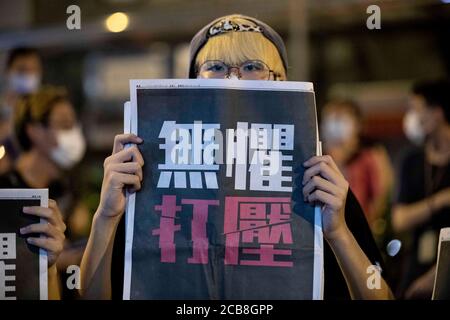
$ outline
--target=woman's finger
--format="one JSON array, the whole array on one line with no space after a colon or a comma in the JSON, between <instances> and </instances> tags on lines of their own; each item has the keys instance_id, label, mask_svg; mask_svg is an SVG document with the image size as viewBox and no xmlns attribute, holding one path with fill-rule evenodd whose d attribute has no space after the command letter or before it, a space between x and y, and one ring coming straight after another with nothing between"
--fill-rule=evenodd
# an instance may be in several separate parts
<instances>
[{"instance_id":1,"label":"woman's finger","mask_svg":"<svg viewBox=\"0 0 450 320\"><path fill-rule=\"evenodd\" d=\"M56 240L51 238L47 238L29 237L26 241L30 244L34 245L38 247L46 250L50 252L57 253L62 251L63 247L62 241Z\"/></svg>"},{"instance_id":2,"label":"woman's finger","mask_svg":"<svg viewBox=\"0 0 450 320\"><path fill-rule=\"evenodd\" d=\"M310 167L317 164L317 163L324 162L328 164L331 168L339 173L341 173L338 167L333 159L330 155L324 155L322 156L314 156L309 159L303 163L304 166L309 167Z\"/></svg>"},{"instance_id":3,"label":"woman's finger","mask_svg":"<svg viewBox=\"0 0 450 320\"><path fill-rule=\"evenodd\" d=\"M141 181L139 177L137 175L121 173L117 172L112 172L109 177L111 185L114 188L121 189L126 186L130 187L130 191L134 192L141 189Z\"/></svg>"},{"instance_id":4,"label":"woman's finger","mask_svg":"<svg viewBox=\"0 0 450 320\"><path fill-rule=\"evenodd\" d=\"M29 206L27 207L23 207L23 212L26 214L37 216L43 218L52 225L62 232L66 231L66 227L62 219L62 217L57 207L49 208L37 206ZM54 204L52 204L49 200L49 206Z\"/></svg>"},{"instance_id":5,"label":"woman's finger","mask_svg":"<svg viewBox=\"0 0 450 320\"><path fill-rule=\"evenodd\" d=\"M32 224L27 226L20 229L20 233L23 234L38 233L43 234L49 237L57 239L63 239L65 238L63 233L58 231L56 228L49 223L40 223L36 224Z\"/></svg>"},{"instance_id":6,"label":"woman's finger","mask_svg":"<svg viewBox=\"0 0 450 320\"><path fill-rule=\"evenodd\" d=\"M323 204L328 206L332 209L335 210L339 210L342 208L343 204L343 200L328 193L321 190L316 190L309 195L308 194L307 200L310 202L315 202L317 201Z\"/></svg>"},{"instance_id":7,"label":"woman's finger","mask_svg":"<svg viewBox=\"0 0 450 320\"><path fill-rule=\"evenodd\" d=\"M319 162L314 165L306 170L304 173L303 178L303 182L301 182L305 185L313 176L320 175L324 178L335 184L339 183L341 177L337 174L335 170L331 169L331 168L327 163L323 162Z\"/></svg>"},{"instance_id":8,"label":"woman's finger","mask_svg":"<svg viewBox=\"0 0 450 320\"><path fill-rule=\"evenodd\" d=\"M121 173L134 174L138 176L142 182L143 176L142 166L137 162L127 162L125 163L116 163L112 164L109 166L109 170Z\"/></svg>"},{"instance_id":9,"label":"woman's finger","mask_svg":"<svg viewBox=\"0 0 450 320\"><path fill-rule=\"evenodd\" d=\"M132 143L136 144L140 144L144 141L139 137L133 134L118 134L120 135L116 135L114 141L112 154L114 154L124 149L126 144Z\"/></svg>"},{"instance_id":10,"label":"woman's finger","mask_svg":"<svg viewBox=\"0 0 450 320\"><path fill-rule=\"evenodd\" d=\"M337 197L340 197L344 195L344 192L339 187L327 180L319 176L313 176L307 183L304 187L303 190L303 195L305 199L312 192L317 189L317 190L321 190L329 193Z\"/></svg>"},{"instance_id":11,"label":"woman's finger","mask_svg":"<svg viewBox=\"0 0 450 320\"><path fill-rule=\"evenodd\" d=\"M62 215L60 211L56 201L52 199L49 199L48 203L48 207L52 210L52 214L54 218L55 223L52 224L56 227L56 228L62 232L65 232L66 228L66 226L63 220Z\"/></svg>"},{"instance_id":12,"label":"woman's finger","mask_svg":"<svg viewBox=\"0 0 450 320\"><path fill-rule=\"evenodd\" d=\"M140 152L137 147L135 145L128 148L126 148L120 151L105 159L104 167L105 166L106 167L111 164L114 163L134 162L138 162L142 166L144 165L144 161L142 156Z\"/></svg>"},{"instance_id":13,"label":"woman's finger","mask_svg":"<svg viewBox=\"0 0 450 320\"><path fill-rule=\"evenodd\" d=\"M49 222L54 225L58 223L57 218L53 213L53 209L44 207L36 206L25 206L27 207L23 207L23 213L40 217L45 219Z\"/></svg>"}]
</instances>

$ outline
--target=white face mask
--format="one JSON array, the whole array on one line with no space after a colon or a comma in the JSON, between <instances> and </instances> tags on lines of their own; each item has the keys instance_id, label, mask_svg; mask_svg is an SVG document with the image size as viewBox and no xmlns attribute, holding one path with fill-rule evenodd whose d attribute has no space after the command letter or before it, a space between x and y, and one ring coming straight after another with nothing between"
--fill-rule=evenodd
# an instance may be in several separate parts
<instances>
[{"instance_id":1,"label":"white face mask","mask_svg":"<svg viewBox=\"0 0 450 320\"><path fill-rule=\"evenodd\" d=\"M28 94L34 92L39 88L41 79L38 75L32 74L21 74L13 73L8 77L9 85L10 89L20 94Z\"/></svg>"},{"instance_id":2,"label":"white face mask","mask_svg":"<svg viewBox=\"0 0 450 320\"><path fill-rule=\"evenodd\" d=\"M70 169L81 160L85 152L86 147L86 143L80 127L76 126L71 129L67 130L61 130L57 132L57 140L58 146L53 149L50 154L51 159L63 169Z\"/></svg>"},{"instance_id":3,"label":"white face mask","mask_svg":"<svg viewBox=\"0 0 450 320\"><path fill-rule=\"evenodd\" d=\"M403 129L406 136L409 140L415 144L420 145L424 142L425 138L425 132L421 124L420 118L419 114L415 111L411 110L406 113L403 119Z\"/></svg>"},{"instance_id":4,"label":"white face mask","mask_svg":"<svg viewBox=\"0 0 450 320\"><path fill-rule=\"evenodd\" d=\"M324 120L321 127L322 134L325 141L331 143L341 143L345 141L351 137L355 129L353 121L351 119L344 117L329 117Z\"/></svg>"}]
</instances>

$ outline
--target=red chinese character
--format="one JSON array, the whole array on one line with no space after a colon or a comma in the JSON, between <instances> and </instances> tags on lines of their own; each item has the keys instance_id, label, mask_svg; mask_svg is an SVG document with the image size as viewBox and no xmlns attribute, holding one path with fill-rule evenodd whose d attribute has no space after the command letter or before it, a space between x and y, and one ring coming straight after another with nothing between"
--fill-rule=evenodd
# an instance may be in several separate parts
<instances>
[{"instance_id":1,"label":"red chinese character","mask_svg":"<svg viewBox=\"0 0 450 320\"><path fill-rule=\"evenodd\" d=\"M159 235L159 246L161 250L161 262L175 263L176 258L175 232L181 230L181 225L175 224L176 214L182 210L182 207L176 205L176 196L170 195L164 195L162 198L162 205L155 205L155 210L161 212L160 227L152 231L152 235ZM192 249L193 255L188 259L188 263L195 264L208 264L208 240L206 227L208 216L208 207L211 205L219 206L219 200L184 199L180 203L185 204L193 205L193 210L191 226L191 233Z\"/></svg>"},{"instance_id":2,"label":"red chinese character","mask_svg":"<svg viewBox=\"0 0 450 320\"><path fill-rule=\"evenodd\" d=\"M226 237L225 264L234 265L240 264L244 265L267 266L293 267L292 261L279 261L275 260L275 255L291 255L292 251L288 249L275 249L275 245L282 243L285 244L293 244L293 241L290 222L291 215L290 198L254 197L226 197L225 204L225 213L224 232ZM245 248L241 250L243 254L259 255L259 260L241 260L239 264L239 251L241 243L257 243L261 246L255 249Z\"/></svg>"},{"instance_id":3,"label":"red chinese character","mask_svg":"<svg viewBox=\"0 0 450 320\"><path fill-rule=\"evenodd\" d=\"M193 247L193 256L188 259L188 263L195 264L208 264L208 240L206 226L208 215L208 208L210 205L219 206L219 200L211 200L189 199L182 199L182 204L193 204L193 217L191 225L191 231Z\"/></svg>"},{"instance_id":4,"label":"red chinese character","mask_svg":"<svg viewBox=\"0 0 450 320\"><path fill-rule=\"evenodd\" d=\"M159 229L152 230L152 235L159 235L159 246L161 250L161 262L165 262L174 263L176 260L176 256L174 238L175 232L181 229L180 225L175 224L176 213L181 211L181 206L176 206L176 196L170 195L163 195L162 200L162 205L155 205L155 210L161 212L160 225Z\"/></svg>"}]
</instances>

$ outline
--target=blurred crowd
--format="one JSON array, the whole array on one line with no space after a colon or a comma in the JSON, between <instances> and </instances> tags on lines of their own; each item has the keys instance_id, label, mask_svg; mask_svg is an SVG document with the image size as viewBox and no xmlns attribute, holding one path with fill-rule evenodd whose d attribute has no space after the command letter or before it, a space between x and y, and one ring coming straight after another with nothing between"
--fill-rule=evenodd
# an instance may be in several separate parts
<instances>
[{"instance_id":1,"label":"blurred crowd","mask_svg":"<svg viewBox=\"0 0 450 320\"><path fill-rule=\"evenodd\" d=\"M439 230L444 227L450 227L450 172L449 168L450 150L450 83L444 79L432 79L418 82L410 89L409 106L403 118L403 132L412 143L401 150L401 160L394 164L384 145L365 135L365 119L360 107L354 100L332 100L320 107L320 131L324 154L330 154L346 177L355 196L359 200L380 250L385 254L387 279L397 298L406 299L417 298L430 299L433 286ZM80 197L79 177L86 173L75 170L85 154L86 143L81 124L66 88L42 84L43 68L42 59L36 48L14 48L9 52L4 69L6 84L0 98L0 188L49 188L50 197L58 202L67 227L65 248L58 262L58 268L63 276L68 265L80 265L92 214ZM65 292L66 297L73 297L73 293Z\"/></svg>"},{"instance_id":2,"label":"blurred crowd","mask_svg":"<svg viewBox=\"0 0 450 320\"><path fill-rule=\"evenodd\" d=\"M41 81L43 72L42 60L38 51L33 48L17 48L10 51L5 68L7 84L1 97L0 118L0 188L49 188L49 198L57 202L67 226L65 247L57 262L57 266L63 282L68 265L79 265L82 255L92 216L84 203L79 196L79 186L72 173L85 154L86 144L79 120L65 88L51 85L42 85ZM69 291L65 294L74 294Z\"/></svg>"}]
</instances>

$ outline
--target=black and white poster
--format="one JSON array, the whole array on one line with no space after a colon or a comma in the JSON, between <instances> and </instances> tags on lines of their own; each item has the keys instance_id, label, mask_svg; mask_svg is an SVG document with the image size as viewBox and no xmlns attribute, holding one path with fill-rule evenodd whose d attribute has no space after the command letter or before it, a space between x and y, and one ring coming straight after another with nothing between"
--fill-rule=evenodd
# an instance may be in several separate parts
<instances>
[{"instance_id":1,"label":"black and white poster","mask_svg":"<svg viewBox=\"0 0 450 320\"><path fill-rule=\"evenodd\" d=\"M47 281L47 256L45 251L27 243L26 238L34 235L21 235L19 230L23 227L40 222L41 218L23 213L23 207L30 206L48 206L48 189L0 189L0 300L45 300L48 298Z\"/></svg>"},{"instance_id":2,"label":"black and white poster","mask_svg":"<svg viewBox=\"0 0 450 320\"><path fill-rule=\"evenodd\" d=\"M320 209L304 202L302 193L303 161L320 153L314 92L312 83L291 82L224 80L197 80L132 80L130 102L125 108L126 130L139 135L144 141L139 147L145 161L142 190L127 197L124 299L322 299L323 247Z\"/></svg>"}]
</instances>

